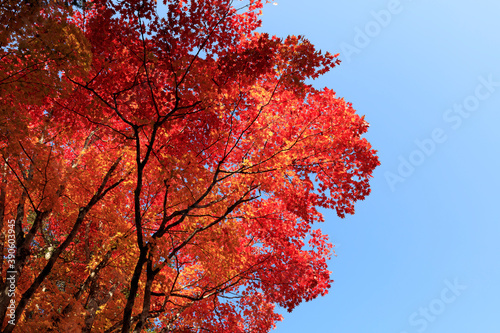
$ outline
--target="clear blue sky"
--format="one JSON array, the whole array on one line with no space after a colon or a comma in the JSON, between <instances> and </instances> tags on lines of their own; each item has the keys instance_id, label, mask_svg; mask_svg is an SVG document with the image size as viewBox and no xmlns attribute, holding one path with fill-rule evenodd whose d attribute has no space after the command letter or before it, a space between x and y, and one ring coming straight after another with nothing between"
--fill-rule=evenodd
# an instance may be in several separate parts
<instances>
[{"instance_id":1,"label":"clear blue sky","mask_svg":"<svg viewBox=\"0 0 500 333\"><path fill-rule=\"evenodd\" d=\"M500 215L499 210L500 130L500 3L492 0L458 1L298 0L277 0L278 5L267 5L264 10L262 31L284 37L289 34L304 35L320 49L340 54L343 64L313 84L320 88L327 86L349 101L372 124L367 137L379 154L381 163L372 182L372 195L356 205L356 215L341 220L332 212L325 212L326 223L321 226L330 236L336 246L338 256L330 262L334 283L328 295L300 306L281 323L274 332L393 333L435 332L440 333L500 332Z\"/></svg>"}]
</instances>

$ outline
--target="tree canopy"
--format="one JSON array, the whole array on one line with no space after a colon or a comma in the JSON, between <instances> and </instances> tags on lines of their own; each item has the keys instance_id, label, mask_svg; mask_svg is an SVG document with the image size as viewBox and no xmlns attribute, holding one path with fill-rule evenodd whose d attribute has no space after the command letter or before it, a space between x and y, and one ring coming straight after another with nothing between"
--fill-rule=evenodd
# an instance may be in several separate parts
<instances>
[{"instance_id":1,"label":"tree canopy","mask_svg":"<svg viewBox=\"0 0 500 333\"><path fill-rule=\"evenodd\" d=\"M335 209L339 217L354 213L354 203L370 194L369 181L378 162L375 151L363 136L369 125L349 104L329 89L318 90L308 83L340 63L336 55L320 52L303 36L290 36L284 39L257 32L262 0L236 1L225 0L165 1L165 15L159 15L156 0L89 0L71 4L53 0L25 1L6 0L0 6L3 27L0 33L0 149L1 159L0 210L2 261L0 308L3 332L268 332L282 317L274 311L276 304L290 311L301 302L326 294L332 280L326 264L332 253L332 244L313 224L324 220L317 208ZM12 285L9 273L15 271L15 294L7 292Z\"/></svg>"}]
</instances>

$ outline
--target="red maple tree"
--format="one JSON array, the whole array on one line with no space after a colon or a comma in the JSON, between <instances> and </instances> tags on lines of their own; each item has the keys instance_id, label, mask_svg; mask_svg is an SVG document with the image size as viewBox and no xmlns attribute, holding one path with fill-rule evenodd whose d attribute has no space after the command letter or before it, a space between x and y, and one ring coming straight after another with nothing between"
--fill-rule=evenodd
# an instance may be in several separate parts
<instances>
[{"instance_id":1,"label":"red maple tree","mask_svg":"<svg viewBox=\"0 0 500 333\"><path fill-rule=\"evenodd\" d=\"M292 36L282 39L257 32L261 0L250 0L238 9L231 0L165 1L166 15L159 16L155 0L98 0L67 3L49 0L36 2L7 0L0 7L1 22L7 22L0 36L0 150L2 161L0 192L0 218L3 249L0 309L4 332L142 332L267 332L282 318L274 310L276 304L290 311L300 303L326 293L332 281L327 266L333 247L313 223L324 220L317 207L335 209L339 217L354 213L354 203L369 194L369 179L379 163L374 150L362 136L369 124L330 89L317 90L305 81L319 76L338 64L337 56L317 51L306 38Z\"/></svg>"}]
</instances>

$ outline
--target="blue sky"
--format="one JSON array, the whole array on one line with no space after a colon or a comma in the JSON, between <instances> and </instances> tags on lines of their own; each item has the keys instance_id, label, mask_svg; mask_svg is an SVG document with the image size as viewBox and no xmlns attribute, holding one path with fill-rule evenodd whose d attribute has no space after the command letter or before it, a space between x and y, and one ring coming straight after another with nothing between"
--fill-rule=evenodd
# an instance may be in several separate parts
<instances>
[{"instance_id":1,"label":"blue sky","mask_svg":"<svg viewBox=\"0 0 500 333\"><path fill-rule=\"evenodd\" d=\"M278 0L276 5L267 5L264 9L262 31L284 37L288 35L304 35L320 49L339 54L343 64L313 83L318 89L327 86L352 103L371 125L367 138L378 151L381 163L372 180L372 195L356 205L356 215L340 219L332 212L325 212L326 223L320 225L336 246L337 257L329 263L334 283L328 295L300 306L280 323L274 332L393 333L435 332L439 333L500 332L498 317L500 306L500 214L497 208L499 196L500 90L500 3L492 0L460 1L392 1Z\"/></svg>"}]
</instances>

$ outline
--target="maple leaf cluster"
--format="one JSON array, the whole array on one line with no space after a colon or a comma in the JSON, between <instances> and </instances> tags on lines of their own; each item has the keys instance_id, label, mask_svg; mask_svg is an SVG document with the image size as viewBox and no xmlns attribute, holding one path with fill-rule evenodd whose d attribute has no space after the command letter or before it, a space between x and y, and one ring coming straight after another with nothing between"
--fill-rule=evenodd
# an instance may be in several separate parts
<instances>
[{"instance_id":1,"label":"maple leaf cluster","mask_svg":"<svg viewBox=\"0 0 500 333\"><path fill-rule=\"evenodd\" d=\"M10 288L9 271L16 271L15 294L0 294L1 332L269 332L282 317L274 311L276 304L291 311L300 303L327 293L332 281L326 264L333 252L327 237L312 225L323 220L318 207L334 209L340 217L354 213L354 203L370 194L369 180L379 161L369 143L362 137L369 125L351 106L329 89L318 90L306 83L339 64L338 56L318 51L306 38L293 36L283 39L256 32L263 1L250 0L243 4L227 0L164 0L165 15L160 15L155 0L97 0L68 3L56 0L24 1L7 0L0 4L1 29L0 36L0 146L1 162L0 205L1 289ZM16 246L15 258L7 256L10 242Z\"/></svg>"}]
</instances>

